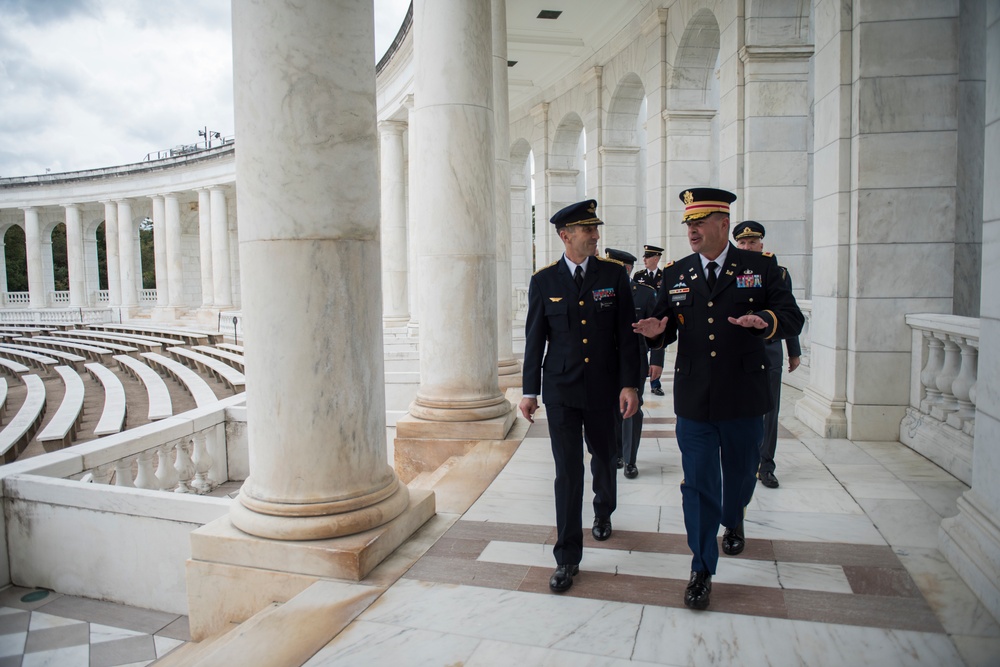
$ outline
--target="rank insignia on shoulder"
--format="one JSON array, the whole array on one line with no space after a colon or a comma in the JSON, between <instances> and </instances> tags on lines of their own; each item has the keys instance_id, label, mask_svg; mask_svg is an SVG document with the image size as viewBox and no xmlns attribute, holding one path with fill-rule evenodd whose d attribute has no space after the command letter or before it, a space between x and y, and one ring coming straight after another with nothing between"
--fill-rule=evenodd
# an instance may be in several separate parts
<instances>
[{"instance_id":1,"label":"rank insignia on shoulder","mask_svg":"<svg viewBox=\"0 0 1000 667\"><path fill-rule=\"evenodd\" d=\"M667 268L673 265L674 263L675 262L671 260L666 263L663 268Z\"/></svg>"},{"instance_id":2,"label":"rank insignia on shoulder","mask_svg":"<svg viewBox=\"0 0 1000 667\"><path fill-rule=\"evenodd\" d=\"M774 253L769 251L763 251L761 254L766 257L773 257L774 255Z\"/></svg>"},{"instance_id":3,"label":"rank insignia on shoulder","mask_svg":"<svg viewBox=\"0 0 1000 667\"><path fill-rule=\"evenodd\" d=\"M553 302L558 302L562 300L562 297L549 297L550 301Z\"/></svg>"}]
</instances>

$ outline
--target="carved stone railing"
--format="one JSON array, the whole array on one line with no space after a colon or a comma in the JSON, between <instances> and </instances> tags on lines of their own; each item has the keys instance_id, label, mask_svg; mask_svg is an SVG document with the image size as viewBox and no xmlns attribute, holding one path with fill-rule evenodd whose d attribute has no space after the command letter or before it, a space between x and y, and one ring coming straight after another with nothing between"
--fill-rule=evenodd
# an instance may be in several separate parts
<instances>
[{"instance_id":1,"label":"carved stone railing","mask_svg":"<svg viewBox=\"0 0 1000 667\"><path fill-rule=\"evenodd\" d=\"M39 324L83 324L112 322L113 312L107 308L84 308L72 307L65 308L23 309L16 310L0 309L0 323Z\"/></svg>"},{"instance_id":2,"label":"carved stone railing","mask_svg":"<svg viewBox=\"0 0 1000 667\"><path fill-rule=\"evenodd\" d=\"M50 291L48 294L48 302L50 306L68 306L70 303L70 291Z\"/></svg>"},{"instance_id":3,"label":"carved stone railing","mask_svg":"<svg viewBox=\"0 0 1000 667\"><path fill-rule=\"evenodd\" d=\"M514 288L515 292L516 305L513 316L514 321L523 322L526 320L528 306L528 288L526 287L517 286Z\"/></svg>"},{"instance_id":4,"label":"carved stone railing","mask_svg":"<svg viewBox=\"0 0 1000 667\"><path fill-rule=\"evenodd\" d=\"M30 303L30 292L5 292L4 294L3 305L7 307L27 307Z\"/></svg>"},{"instance_id":5,"label":"carved stone railing","mask_svg":"<svg viewBox=\"0 0 1000 667\"><path fill-rule=\"evenodd\" d=\"M154 289L143 289L139 291L139 302L142 304L155 304L157 301L157 291L154 287Z\"/></svg>"},{"instance_id":6,"label":"carved stone railing","mask_svg":"<svg viewBox=\"0 0 1000 667\"><path fill-rule=\"evenodd\" d=\"M977 318L932 314L912 314L905 317L912 331L910 404L900 425L900 441L934 462L967 484L971 484L971 465L975 426L976 391L980 324Z\"/></svg>"}]
</instances>

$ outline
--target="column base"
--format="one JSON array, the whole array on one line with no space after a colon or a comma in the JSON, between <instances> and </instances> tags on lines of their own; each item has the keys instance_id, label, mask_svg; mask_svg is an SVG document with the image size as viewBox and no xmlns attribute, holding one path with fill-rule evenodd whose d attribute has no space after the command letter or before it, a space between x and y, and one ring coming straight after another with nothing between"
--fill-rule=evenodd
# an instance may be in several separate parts
<instances>
[{"instance_id":1,"label":"column base","mask_svg":"<svg viewBox=\"0 0 1000 667\"><path fill-rule=\"evenodd\" d=\"M498 366L498 377L500 389L504 391L511 388L520 388L522 383L521 365L516 359L513 358L500 360Z\"/></svg>"},{"instance_id":2,"label":"column base","mask_svg":"<svg viewBox=\"0 0 1000 667\"><path fill-rule=\"evenodd\" d=\"M840 439L847 438L848 429L846 413L846 402L831 401L807 387L804 391L804 396L795 405L795 417L804 424L823 438L832 439Z\"/></svg>"},{"instance_id":3,"label":"column base","mask_svg":"<svg viewBox=\"0 0 1000 667\"><path fill-rule=\"evenodd\" d=\"M968 491L957 499L958 515L942 520L938 535L941 551L959 575L968 585L995 619L1000 620L1000 525L996 517L989 516L978 508L975 491Z\"/></svg>"},{"instance_id":4,"label":"column base","mask_svg":"<svg viewBox=\"0 0 1000 667\"><path fill-rule=\"evenodd\" d=\"M368 531L340 538L304 541L280 541L251 536L237 529L228 515L191 532L191 558L187 563L187 585L191 636L194 642L218 634L231 623L244 621L274 602L285 602L320 579L362 580L380 563L411 537L435 512L435 500L433 491L416 489L409 492L409 506L394 519Z\"/></svg>"},{"instance_id":5,"label":"column base","mask_svg":"<svg viewBox=\"0 0 1000 667\"><path fill-rule=\"evenodd\" d=\"M477 420L471 410L466 410L468 420L441 421L426 419L414 415L414 408L412 404L408 414L396 421L397 438L408 438L442 440L503 440L509 431L516 417L514 406L504 398L503 403L507 408L498 416Z\"/></svg>"},{"instance_id":6,"label":"column base","mask_svg":"<svg viewBox=\"0 0 1000 667\"><path fill-rule=\"evenodd\" d=\"M973 437L946 424L931 419L915 408L906 408L906 414L899 426L899 441L930 460L966 484L972 486L972 477Z\"/></svg>"},{"instance_id":7,"label":"column base","mask_svg":"<svg viewBox=\"0 0 1000 667\"><path fill-rule=\"evenodd\" d=\"M175 322L184 311L184 309L168 306L156 306L151 312L150 318L152 321L163 322Z\"/></svg>"}]
</instances>

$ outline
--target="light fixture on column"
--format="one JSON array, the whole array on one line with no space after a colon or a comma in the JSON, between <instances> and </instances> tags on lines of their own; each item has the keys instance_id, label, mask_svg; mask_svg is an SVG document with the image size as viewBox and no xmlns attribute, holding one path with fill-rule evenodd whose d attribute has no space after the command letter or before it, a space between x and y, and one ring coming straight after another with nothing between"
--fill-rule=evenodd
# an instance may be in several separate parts
<instances>
[{"instance_id":1,"label":"light fixture on column","mask_svg":"<svg viewBox=\"0 0 1000 667\"><path fill-rule=\"evenodd\" d=\"M198 131L198 136L206 138L206 147L211 149L212 145L212 139L221 139L221 133L216 131L209 131L206 125L204 128Z\"/></svg>"}]
</instances>

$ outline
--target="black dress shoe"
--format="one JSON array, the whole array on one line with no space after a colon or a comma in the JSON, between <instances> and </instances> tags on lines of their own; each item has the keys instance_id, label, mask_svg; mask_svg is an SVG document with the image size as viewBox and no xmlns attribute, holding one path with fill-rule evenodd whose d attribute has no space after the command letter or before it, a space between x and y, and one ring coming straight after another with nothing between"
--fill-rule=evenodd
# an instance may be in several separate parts
<instances>
[{"instance_id":1,"label":"black dress shoe","mask_svg":"<svg viewBox=\"0 0 1000 667\"><path fill-rule=\"evenodd\" d=\"M710 602L711 582L711 576L708 572L702 571L692 571L689 583L686 588L684 599L684 604L689 608L702 610L707 608Z\"/></svg>"},{"instance_id":2,"label":"black dress shoe","mask_svg":"<svg viewBox=\"0 0 1000 667\"><path fill-rule=\"evenodd\" d=\"M592 534L595 539L599 541L604 541L610 538L612 534L612 526L610 518L602 517L596 517L592 529Z\"/></svg>"},{"instance_id":3,"label":"black dress shoe","mask_svg":"<svg viewBox=\"0 0 1000 667\"><path fill-rule=\"evenodd\" d=\"M549 583L550 589L555 592L563 592L569 589L572 585L574 575L578 574L580 568L576 565L559 565L551 577Z\"/></svg>"},{"instance_id":4,"label":"black dress shoe","mask_svg":"<svg viewBox=\"0 0 1000 667\"><path fill-rule=\"evenodd\" d=\"M660 388L651 388L651 393L658 396L663 396L664 394L663 390Z\"/></svg>"},{"instance_id":5,"label":"black dress shoe","mask_svg":"<svg viewBox=\"0 0 1000 667\"><path fill-rule=\"evenodd\" d=\"M745 538L742 523L737 529L732 529L726 528L722 542L723 552L728 555L733 556L740 554L745 549Z\"/></svg>"},{"instance_id":6,"label":"black dress shoe","mask_svg":"<svg viewBox=\"0 0 1000 667\"><path fill-rule=\"evenodd\" d=\"M616 461L616 465L617 469L621 469L625 466L623 458L619 457L618 457Z\"/></svg>"},{"instance_id":7,"label":"black dress shoe","mask_svg":"<svg viewBox=\"0 0 1000 667\"><path fill-rule=\"evenodd\" d=\"M775 476L773 472L765 472L758 475L760 480L763 485L769 488L779 488L779 483Z\"/></svg>"},{"instance_id":8,"label":"black dress shoe","mask_svg":"<svg viewBox=\"0 0 1000 667\"><path fill-rule=\"evenodd\" d=\"M633 464L625 464L624 475L626 478L633 479L638 476L638 471L637 467Z\"/></svg>"}]
</instances>

